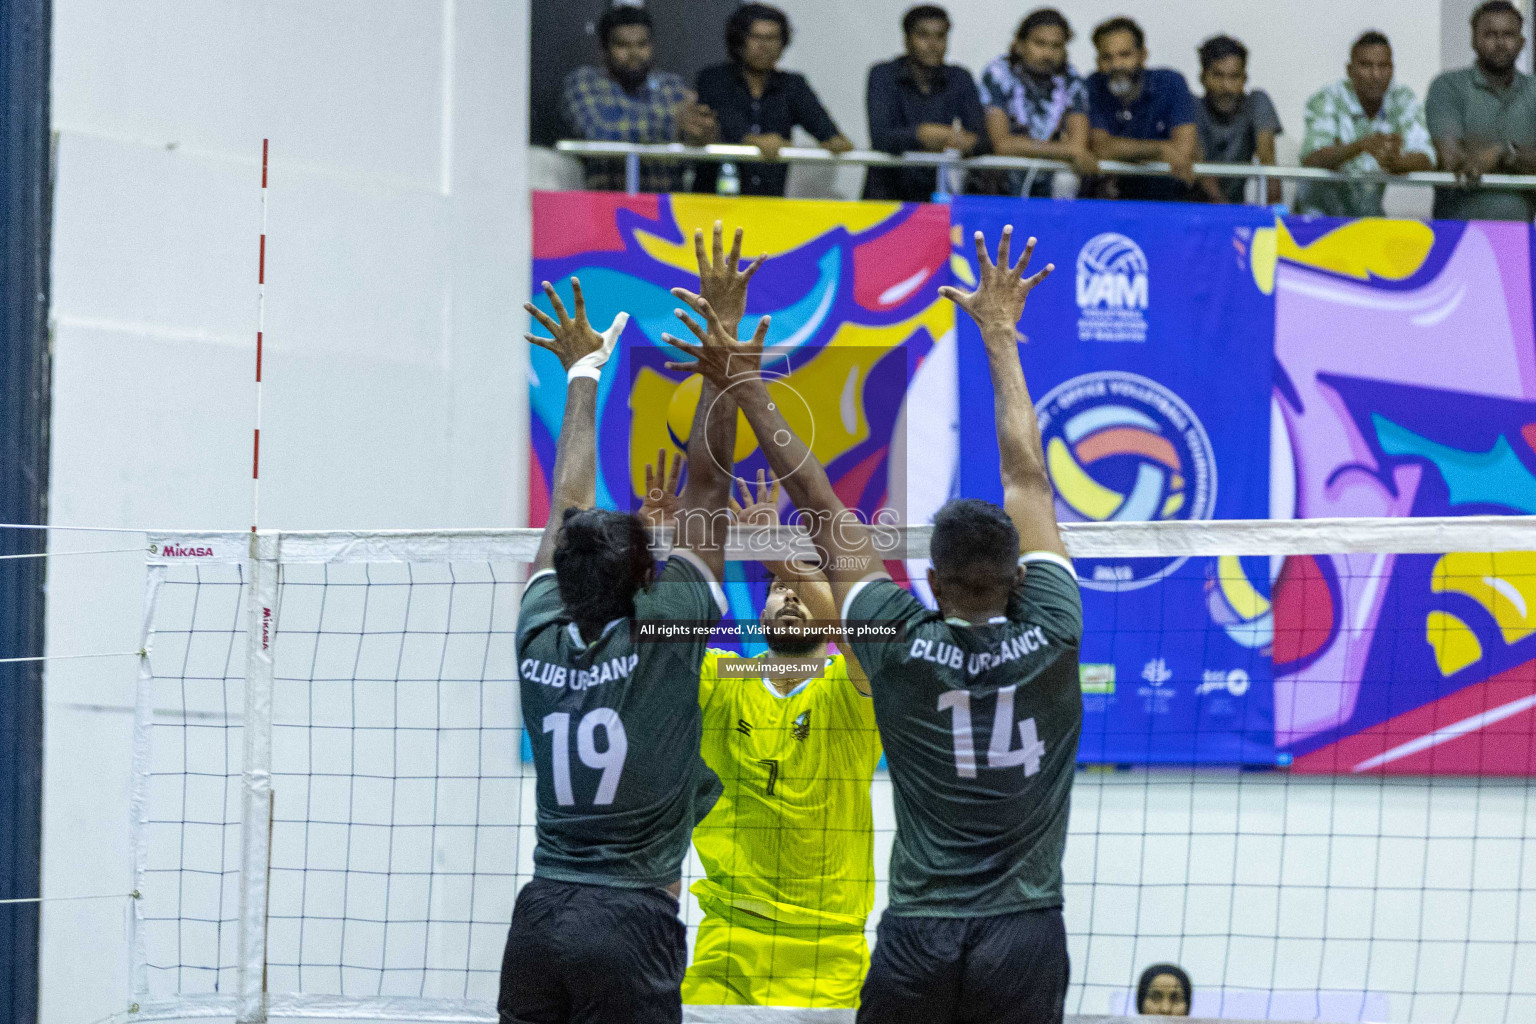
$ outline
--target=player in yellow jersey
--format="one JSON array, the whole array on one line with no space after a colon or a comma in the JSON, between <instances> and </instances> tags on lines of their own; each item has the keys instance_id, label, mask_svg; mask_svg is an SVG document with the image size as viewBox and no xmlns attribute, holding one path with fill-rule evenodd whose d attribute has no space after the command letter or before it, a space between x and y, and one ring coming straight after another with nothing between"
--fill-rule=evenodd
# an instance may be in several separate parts
<instances>
[{"instance_id":1,"label":"player in yellow jersey","mask_svg":"<svg viewBox=\"0 0 1536 1024\"><path fill-rule=\"evenodd\" d=\"M730 665L744 660L728 651L710 649L701 668L702 756L724 785L723 795L694 831L694 843L706 875L691 887L704 912L683 988L684 1003L855 1008L870 959L863 929L874 900L873 835L870 785L882 752L866 680L855 659L832 651L824 640L789 635L792 626L838 619L826 578L798 571L794 563L767 562L774 579L760 616L769 650L761 658L765 672ZM742 480L743 503L731 502L739 522L756 526L778 526L778 482L764 482L760 473L756 501ZM666 516L653 500L645 513L659 522ZM791 674L780 674L769 666L795 666ZM676 464L666 489L675 491ZM662 480L663 466L647 480Z\"/></svg>"}]
</instances>

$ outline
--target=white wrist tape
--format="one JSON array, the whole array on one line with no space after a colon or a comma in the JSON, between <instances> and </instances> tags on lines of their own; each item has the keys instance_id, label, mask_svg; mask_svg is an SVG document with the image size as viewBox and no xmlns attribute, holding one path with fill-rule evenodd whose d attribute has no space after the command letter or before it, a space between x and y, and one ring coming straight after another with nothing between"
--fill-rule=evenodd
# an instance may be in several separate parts
<instances>
[{"instance_id":1,"label":"white wrist tape","mask_svg":"<svg viewBox=\"0 0 1536 1024\"><path fill-rule=\"evenodd\" d=\"M607 330L602 333L603 343L602 347L580 358L567 372L568 383L578 377L587 377L595 380L600 379L602 366L608 361L629 318L629 313L619 312Z\"/></svg>"}]
</instances>

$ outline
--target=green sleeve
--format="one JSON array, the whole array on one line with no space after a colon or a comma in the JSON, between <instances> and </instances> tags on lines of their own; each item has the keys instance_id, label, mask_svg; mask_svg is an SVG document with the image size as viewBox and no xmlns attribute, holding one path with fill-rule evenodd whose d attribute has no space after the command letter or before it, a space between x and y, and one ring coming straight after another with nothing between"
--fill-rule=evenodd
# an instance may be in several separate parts
<instances>
[{"instance_id":1,"label":"green sleeve","mask_svg":"<svg viewBox=\"0 0 1536 1024\"><path fill-rule=\"evenodd\" d=\"M520 603L516 634L516 641L519 648L524 644L526 638L538 630L565 617L565 611L554 572L546 569L527 583Z\"/></svg>"},{"instance_id":2,"label":"green sleeve","mask_svg":"<svg viewBox=\"0 0 1536 1024\"><path fill-rule=\"evenodd\" d=\"M1025 569L1024 576L1011 595L1008 613L1010 619L1041 625L1054 640L1076 647L1080 644L1083 630L1082 605L1079 585L1067 559L1050 552L1030 552L1021 557L1020 563Z\"/></svg>"},{"instance_id":3,"label":"green sleeve","mask_svg":"<svg viewBox=\"0 0 1536 1024\"><path fill-rule=\"evenodd\" d=\"M857 584L846 599L843 614L844 623L872 622L915 623L931 613L917 598L889 578L881 578ZM863 667L873 687L886 661L899 647L899 641L854 639L849 640L849 646Z\"/></svg>"},{"instance_id":4,"label":"green sleeve","mask_svg":"<svg viewBox=\"0 0 1536 1024\"><path fill-rule=\"evenodd\" d=\"M1308 101L1305 109L1303 138L1300 155L1304 158L1317 150L1333 145L1338 141L1336 134L1336 120L1330 107L1326 90L1315 93Z\"/></svg>"}]
</instances>

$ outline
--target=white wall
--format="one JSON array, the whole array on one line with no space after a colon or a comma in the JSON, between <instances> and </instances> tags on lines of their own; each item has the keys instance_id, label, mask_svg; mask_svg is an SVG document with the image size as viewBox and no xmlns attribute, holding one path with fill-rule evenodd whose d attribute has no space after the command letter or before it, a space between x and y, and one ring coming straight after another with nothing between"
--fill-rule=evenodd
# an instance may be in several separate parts
<instances>
[{"instance_id":1,"label":"white wall","mask_svg":"<svg viewBox=\"0 0 1536 1024\"><path fill-rule=\"evenodd\" d=\"M237 2L56 0L52 104L59 137L53 273L54 373L51 522L87 526L249 527L260 145L271 138L261 525L287 527L521 526L527 465L524 318L529 239L526 170L527 3L502 0L241 0ZM129 891L127 792L134 658L53 662L47 677L44 893L61 896ZM47 903L44 913L42 1011L44 1021L75 1024L126 1008L125 900ZM142 598L142 557L132 552L50 560L49 655L125 652L136 648ZM143 537L55 533L53 551L138 547Z\"/></svg>"},{"instance_id":2,"label":"white wall","mask_svg":"<svg viewBox=\"0 0 1536 1024\"><path fill-rule=\"evenodd\" d=\"M1422 98L1431 79L1441 70L1441 0L1185 0L1075 0L1057 5L1069 18L1077 35L1069 48L1070 61L1084 75L1095 68L1091 29L1107 17L1129 13L1146 28L1151 66L1170 66L1184 73L1199 94L1197 45L1221 31L1243 40L1250 50L1250 86L1265 89L1276 103L1285 131L1277 148L1281 163L1297 163L1305 100L1316 89L1343 76L1349 43L1368 27L1384 31L1393 42L1397 75ZM900 16L912 4L905 0L862 0L858 3L827 3L816 0L782 0L795 28L795 41L785 57L785 66L805 73L843 131L860 146L869 142L864 102L868 66L902 52ZM947 0L953 22L949 59L979 74L986 62L1006 51L1022 15L1047 1L1003 5L988 0ZM827 176L801 169L796 186L809 192L834 187L839 194L856 198L863 179L858 171L841 171L833 187ZM1388 211L1427 216L1430 203L1427 190L1391 189Z\"/></svg>"}]
</instances>

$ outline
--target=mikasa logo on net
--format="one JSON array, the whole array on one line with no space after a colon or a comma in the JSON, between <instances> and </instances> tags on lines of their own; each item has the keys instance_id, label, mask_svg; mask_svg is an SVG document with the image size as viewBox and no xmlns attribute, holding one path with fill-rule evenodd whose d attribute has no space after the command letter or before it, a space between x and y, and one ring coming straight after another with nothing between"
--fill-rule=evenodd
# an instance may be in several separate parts
<instances>
[{"instance_id":1,"label":"mikasa logo on net","mask_svg":"<svg viewBox=\"0 0 1536 1024\"><path fill-rule=\"evenodd\" d=\"M169 558L181 558L212 557L214 553L213 547L203 546L187 546L175 544L156 545L151 543L150 553Z\"/></svg>"},{"instance_id":2,"label":"mikasa logo on net","mask_svg":"<svg viewBox=\"0 0 1536 1024\"><path fill-rule=\"evenodd\" d=\"M1126 236L1112 232L1098 235L1089 240L1081 250L1077 261L1076 298L1080 310L1079 341L1145 342L1147 337L1146 311L1149 304L1149 265L1144 253L1136 242Z\"/></svg>"}]
</instances>

